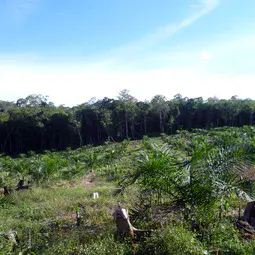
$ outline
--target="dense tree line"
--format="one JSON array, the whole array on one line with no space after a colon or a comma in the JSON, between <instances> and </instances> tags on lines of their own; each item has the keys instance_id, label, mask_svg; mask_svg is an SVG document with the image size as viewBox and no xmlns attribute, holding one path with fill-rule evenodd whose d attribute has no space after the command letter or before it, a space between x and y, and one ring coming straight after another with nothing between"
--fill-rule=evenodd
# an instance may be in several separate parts
<instances>
[{"instance_id":1,"label":"dense tree line","mask_svg":"<svg viewBox=\"0 0 255 255\"><path fill-rule=\"evenodd\" d=\"M196 98L191 98L183 97L179 94L169 101L164 96L158 95L154 96L151 101L139 101L129 94L128 90L122 90L117 99L104 98L100 100L91 100L75 107L56 106L52 103L48 102L48 98L41 95L31 95L25 98L21 98L16 102L0 101L0 152L11 154L23 153L31 150L40 151L52 149L61 150L67 147L76 148L88 144L101 144L107 140L114 141L120 141L126 138L138 139L145 135L157 135L161 133L172 134L181 129L204 128L227 126L233 126L254 125L255 101L248 99L239 99L235 96L228 100L223 99L211 98L204 101L202 97Z\"/></svg>"}]
</instances>

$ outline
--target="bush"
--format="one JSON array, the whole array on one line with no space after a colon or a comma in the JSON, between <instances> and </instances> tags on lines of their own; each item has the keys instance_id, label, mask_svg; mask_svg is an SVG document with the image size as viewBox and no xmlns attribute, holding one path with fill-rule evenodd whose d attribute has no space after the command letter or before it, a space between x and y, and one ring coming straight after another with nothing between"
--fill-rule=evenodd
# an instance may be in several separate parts
<instances>
[{"instance_id":1,"label":"bush","mask_svg":"<svg viewBox=\"0 0 255 255\"><path fill-rule=\"evenodd\" d=\"M211 247L215 247L219 248L222 254L241 255L250 254L254 254L255 250L255 243L254 241L250 243L247 242L241 239L238 231L232 223L228 222L219 222L217 225L211 228L209 226L208 231L207 241L207 245Z\"/></svg>"},{"instance_id":2,"label":"bush","mask_svg":"<svg viewBox=\"0 0 255 255\"><path fill-rule=\"evenodd\" d=\"M200 255L204 254L205 250L202 244L196 237L193 233L189 231L182 226L169 226L159 234L159 232L155 233L152 237L147 240L143 246L141 246L141 250L142 254L155 254L166 255L187 254Z\"/></svg>"}]
</instances>

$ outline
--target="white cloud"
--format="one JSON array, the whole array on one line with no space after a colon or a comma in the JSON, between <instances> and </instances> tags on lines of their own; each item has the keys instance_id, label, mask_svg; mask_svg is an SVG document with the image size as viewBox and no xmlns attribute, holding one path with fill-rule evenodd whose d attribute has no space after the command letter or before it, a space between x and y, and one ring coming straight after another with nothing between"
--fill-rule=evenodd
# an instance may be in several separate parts
<instances>
[{"instance_id":1,"label":"white cloud","mask_svg":"<svg viewBox=\"0 0 255 255\"><path fill-rule=\"evenodd\" d=\"M199 19L213 10L218 4L220 0L196 0L196 8L191 13L191 14L186 17L179 22L168 24L162 27L160 27L155 31L149 34L143 36L139 38L134 41L121 46L111 51L106 53L105 55L100 57L106 58L110 58L117 63L120 59L122 62L124 58L132 59L136 56L137 52L146 54L150 51L152 47L160 43L165 39L169 38L175 34L179 31L191 25Z\"/></svg>"},{"instance_id":2,"label":"white cloud","mask_svg":"<svg viewBox=\"0 0 255 255\"><path fill-rule=\"evenodd\" d=\"M202 51L201 54L202 59L206 61L211 59L212 55L208 52L206 51Z\"/></svg>"},{"instance_id":3,"label":"white cloud","mask_svg":"<svg viewBox=\"0 0 255 255\"><path fill-rule=\"evenodd\" d=\"M178 23L167 25L146 36L106 53L104 56L94 56L89 62L79 61L60 63L52 62L52 64L43 61L35 54L29 53L29 61L24 61L26 54L20 54L17 56L0 56L0 75L1 79L0 90L1 100L16 100L21 97L25 97L30 94L40 94L49 95L51 100L57 104L61 104L72 105L82 103L92 97L96 96L97 98L110 97L115 97L120 90L128 88L134 96L141 100L148 99L157 94L163 94L168 97L180 93L186 96L213 96L209 94L211 77L207 76L202 78L201 72L195 68L185 68L185 63L192 62L193 57L198 56L192 52L180 52L178 56L174 51L176 49L170 49L162 55L162 52L153 52L152 47L157 45L163 40L175 34L176 32L189 26L200 18L214 9L218 2L217 0L199 0L193 12L187 17ZM24 7L16 9L26 16L34 10L33 4L38 3L39 0L12 0L10 1ZM160 62L165 63L165 68L159 68L152 65L150 70L139 70L135 66L141 64L142 69L146 68L146 61L151 59L153 63ZM140 55L136 53L143 53L146 58L140 63ZM179 63L178 68L170 67L174 60L174 64ZM218 78L220 83L221 78Z\"/></svg>"},{"instance_id":4,"label":"white cloud","mask_svg":"<svg viewBox=\"0 0 255 255\"><path fill-rule=\"evenodd\" d=\"M22 68L11 65L0 66L1 83L0 88L1 99L7 98L14 101L21 97L25 97L29 94L40 94L49 95L51 100L57 104L73 105L82 103L93 97L99 98L108 97L116 97L118 92L126 88L130 90L131 94L141 100L148 99L157 94L162 94L171 99L175 94L179 93L184 96L193 97L203 96L205 98L216 96L220 98L229 98L233 95L237 95L241 98L248 98L255 94L255 89L253 85L255 82L255 75L233 75L231 76L210 74L197 69L182 69L164 68L147 71L120 71L101 69L90 69L79 66L70 69L66 67L47 67L36 68L31 66Z\"/></svg>"}]
</instances>

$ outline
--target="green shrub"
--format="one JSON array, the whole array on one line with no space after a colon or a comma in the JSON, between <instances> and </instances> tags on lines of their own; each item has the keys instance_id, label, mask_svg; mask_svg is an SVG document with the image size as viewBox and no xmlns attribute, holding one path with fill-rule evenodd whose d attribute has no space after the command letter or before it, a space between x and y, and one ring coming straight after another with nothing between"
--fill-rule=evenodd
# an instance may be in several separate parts
<instances>
[{"instance_id":1,"label":"green shrub","mask_svg":"<svg viewBox=\"0 0 255 255\"><path fill-rule=\"evenodd\" d=\"M200 255L204 254L205 250L202 243L198 240L194 234L186 229L182 226L169 226L161 232L157 232L153 234L151 238L147 239L144 245L140 246L142 254L153 254L168 255L185 254L189 254Z\"/></svg>"},{"instance_id":2,"label":"green shrub","mask_svg":"<svg viewBox=\"0 0 255 255\"><path fill-rule=\"evenodd\" d=\"M241 239L240 234L236 228L235 227L233 223L229 222L220 222L216 225L208 228L208 235L206 239L204 241L208 243L206 244L210 247L215 247L219 248L222 254L240 255L253 254L254 254L255 250L255 242L248 243L247 241Z\"/></svg>"}]
</instances>

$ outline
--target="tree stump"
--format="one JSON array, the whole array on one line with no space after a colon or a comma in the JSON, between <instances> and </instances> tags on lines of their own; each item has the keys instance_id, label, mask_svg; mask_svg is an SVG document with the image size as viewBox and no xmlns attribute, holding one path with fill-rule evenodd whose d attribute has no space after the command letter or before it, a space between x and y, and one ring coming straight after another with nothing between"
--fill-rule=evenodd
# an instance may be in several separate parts
<instances>
[{"instance_id":1,"label":"tree stump","mask_svg":"<svg viewBox=\"0 0 255 255\"><path fill-rule=\"evenodd\" d=\"M251 201L253 202L249 202L246 207L244 213L244 220L248 222L252 227L255 227L255 201Z\"/></svg>"},{"instance_id":2,"label":"tree stump","mask_svg":"<svg viewBox=\"0 0 255 255\"><path fill-rule=\"evenodd\" d=\"M17 185L15 189L16 191L20 190L29 189L30 187L30 182L29 180L27 185L24 185L24 180L20 180Z\"/></svg>"},{"instance_id":3,"label":"tree stump","mask_svg":"<svg viewBox=\"0 0 255 255\"><path fill-rule=\"evenodd\" d=\"M89 174L88 175L87 180L90 182L94 182L95 181L95 177L96 177L95 173L93 169L91 169Z\"/></svg>"},{"instance_id":4,"label":"tree stump","mask_svg":"<svg viewBox=\"0 0 255 255\"><path fill-rule=\"evenodd\" d=\"M131 238L133 242L137 240L139 240L143 237L148 235L154 230L145 230L137 229L134 227L132 225L129 218L128 211L129 210L124 209L119 206L114 213L113 216L116 223L117 230L117 234L121 237L127 237Z\"/></svg>"}]
</instances>

